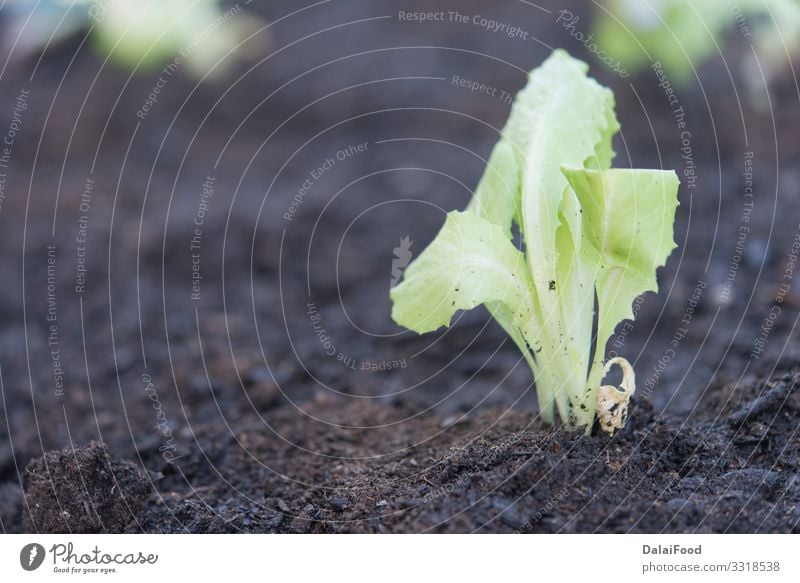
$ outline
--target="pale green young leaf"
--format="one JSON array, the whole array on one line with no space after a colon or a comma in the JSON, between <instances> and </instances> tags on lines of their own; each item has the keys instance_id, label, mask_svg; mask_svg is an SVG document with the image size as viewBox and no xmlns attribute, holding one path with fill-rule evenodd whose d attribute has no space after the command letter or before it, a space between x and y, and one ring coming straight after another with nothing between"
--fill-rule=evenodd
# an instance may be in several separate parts
<instances>
[{"instance_id":1,"label":"pale green young leaf","mask_svg":"<svg viewBox=\"0 0 800 583\"><path fill-rule=\"evenodd\" d=\"M512 222L519 223L520 193L520 171L513 148L507 140L501 139L496 145L493 150L484 173L469 204L468 209L475 212L490 222L501 227L510 239Z\"/></svg>"},{"instance_id":2,"label":"pale green young leaf","mask_svg":"<svg viewBox=\"0 0 800 583\"><path fill-rule=\"evenodd\" d=\"M528 85L518 96L505 132L519 149L522 172L522 216L533 279L540 294L549 290L549 282L554 280L557 260L556 231L560 225L559 213L568 184L560 170L562 165L599 167L601 163L597 156L601 151L603 164L610 155L610 142L617 125L609 126L613 96L609 90L587 76L588 65L571 57L565 51L557 50L538 68L531 74ZM571 212L563 215L571 231L579 231L578 217Z\"/></svg>"},{"instance_id":3,"label":"pale green young leaf","mask_svg":"<svg viewBox=\"0 0 800 583\"><path fill-rule=\"evenodd\" d=\"M472 212L453 211L448 214L445 224L435 239L415 261L406 269L403 281L391 291L393 306L392 316L396 323L419 333L429 332L450 324L453 314L458 310L468 310L483 304L501 304L511 326L517 321L526 321L531 317L532 307L529 294L531 286L523 254L513 246L503 229Z\"/></svg>"},{"instance_id":4,"label":"pale green young leaf","mask_svg":"<svg viewBox=\"0 0 800 583\"><path fill-rule=\"evenodd\" d=\"M610 165L613 152L611 143L618 126L613 110L613 94L587 75L588 65L558 50L531 74L528 85L518 96L505 132L518 148L522 170L522 216L527 256L546 334L540 334L549 345L540 356L540 367L556 368L563 385L557 390L556 399L562 419L567 419L568 411L567 398L577 400L583 385L572 381L585 373L588 360L585 348L578 347L591 337L594 306L591 283L576 256L581 246L581 219L579 206L561 170L563 164L579 167L605 168ZM571 238L571 244L564 245L565 237Z\"/></svg>"},{"instance_id":5,"label":"pale green young leaf","mask_svg":"<svg viewBox=\"0 0 800 583\"><path fill-rule=\"evenodd\" d=\"M657 291L656 269L665 264L667 258L676 245L672 239L679 181L673 171L617 169L601 171L565 167L563 171L579 199L582 211L584 248L582 254L585 261L594 269L599 310L598 346L603 346L619 321L633 318L631 304L636 297L648 291Z\"/></svg>"}]
</instances>

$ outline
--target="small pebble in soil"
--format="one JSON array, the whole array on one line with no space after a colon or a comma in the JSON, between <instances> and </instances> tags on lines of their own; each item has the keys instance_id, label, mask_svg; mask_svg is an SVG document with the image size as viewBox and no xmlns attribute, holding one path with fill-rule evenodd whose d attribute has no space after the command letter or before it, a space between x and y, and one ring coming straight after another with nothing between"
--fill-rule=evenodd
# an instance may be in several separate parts
<instances>
[{"instance_id":1,"label":"small pebble in soil","mask_svg":"<svg viewBox=\"0 0 800 583\"><path fill-rule=\"evenodd\" d=\"M333 509L340 512L345 510L349 505L349 501L345 498L338 497L329 499L329 503Z\"/></svg>"}]
</instances>

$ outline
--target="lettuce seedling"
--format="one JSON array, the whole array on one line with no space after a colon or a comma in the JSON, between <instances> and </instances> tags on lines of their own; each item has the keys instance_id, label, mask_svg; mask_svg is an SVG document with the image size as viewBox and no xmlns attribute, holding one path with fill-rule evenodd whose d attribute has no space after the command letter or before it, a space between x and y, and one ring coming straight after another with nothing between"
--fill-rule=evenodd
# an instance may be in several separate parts
<instances>
[{"instance_id":1,"label":"lettuce seedling","mask_svg":"<svg viewBox=\"0 0 800 583\"><path fill-rule=\"evenodd\" d=\"M120 64L136 70L151 70L169 63L171 75L181 63L191 73L198 77L214 76L223 72L233 58L245 58L264 52L261 42L265 40L264 20L238 5L227 7L219 0L87 0L9 0L3 3L3 17L7 11L11 30L24 30L24 42L15 44L15 53L30 54L44 49L59 40L86 29L92 29L92 41L101 53Z\"/></svg>"},{"instance_id":2,"label":"lettuce seedling","mask_svg":"<svg viewBox=\"0 0 800 583\"><path fill-rule=\"evenodd\" d=\"M138 0L116 0L98 5L94 29L96 45L113 59L125 66L151 68L177 59L184 64L189 72L199 77L221 75L233 60L245 57L265 37L254 34L266 24L258 17L245 10L238 4L226 8L220 0L176 0L145 2Z\"/></svg>"},{"instance_id":3,"label":"lettuce seedling","mask_svg":"<svg viewBox=\"0 0 800 583\"><path fill-rule=\"evenodd\" d=\"M750 74L744 78L755 77L755 83L763 82L762 76L769 76L782 64L789 60L790 53L800 47L800 4L795 0L750 0L693 2L689 0L661 0L649 3L638 0L612 0L605 3L598 12L594 28L595 41L608 54L619 60L629 69L644 69L654 61L660 62L665 71L677 82L688 82L697 63L723 51L724 32L736 29L752 44L758 61L748 64Z\"/></svg>"},{"instance_id":4,"label":"lettuce seedling","mask_svg":"<svg viewBox=\"0 0 800 583\"><path fill-rule=\"evenodd\" d=\"M391 290L394 321L420 334L449 325L456 311L484 305L521 351L534 374L541 416L553 424L556 412L566 427L592 429L597 411L602 429L610 433L625 423L628 401L636 385L632 368L626 360L618 357L604 364L605 344L620 321L633 318L632 301L645 291L657 291L656 271L674 249L673 230L679 181L674 171L611 169L613 136L618 130L612 92L587 76L588 66L558 49L530 75L528 85L517 95L509 118L466 211L451 211L436 238L405 271L403 281ZM623 369L622 387L600 386L608 368L615 364ZM525 244L522 250L513 243L512 228L516 225Z\"/></svg>"}]
</instances>

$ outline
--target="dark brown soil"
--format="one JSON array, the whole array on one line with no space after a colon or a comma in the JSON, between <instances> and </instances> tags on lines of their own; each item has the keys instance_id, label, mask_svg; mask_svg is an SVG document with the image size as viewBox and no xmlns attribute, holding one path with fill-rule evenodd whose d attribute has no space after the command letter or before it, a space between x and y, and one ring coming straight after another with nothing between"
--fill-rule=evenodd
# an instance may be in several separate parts
<instances>
[{"instance_id":1,"label":"dark brown soil","mask_svg":"<svg viewBox=\"0 0 800 583\"><path fill-rule=\"evenodd\" d=\"M142 510L149 493L147 480L134 463L113 461L100 444L92 443L87 446L58 452L51 452L29 464L26 469L25 483L30 503L29 526L42 525L42 530L53 532L89 533L96 532L120 532Z\"/></svg>"},{"instance_id":2,"label":"dark brown soil","mask_svg":"<svg viewBox=\"0 0 800 583\"><path fill-rule=\"evenodd\" d=\"M157 490L146 500L147 481L129 462L110 462L98 445L48 455L27 467L26 492L35 505L26 528L49 532L123 531L177 532L612 532L798 532L800 528L800 443L796 420L800 412L799 371L763 386L759 396L749 391L732 395L729 388L719 388L710 398L721 403L714 418L664 419L645 406L636 406L633 423L611 440L542 428L532 415L518 412L485 414L444 422L436 416L424 416L378 430L337 428L299 418L287 409L273 418L272 427L283 436L279 440L255 423L222 438L213 426L196 427L199 447L154 479ZM335 406L337 422L357 426L390 423L399 410L360 402L314 404L306 413L324 416ZM384 455L376 456L376 441Z\"/></svg>"},{"instance_id":3,"label":"dark brown soil","mask_svg":"<svg viewBox=\"0 0 800 583\"><path fill-rule=\"evenodd\" d=\"M620 327L611 348L634 363L639 381L638 402L627 429L615 437L584 437L539 425L530 370L483 309L464 314L446 331L419 337L397 327L389 317L393 249L408 235L415 255L434 237L447 210L465 206L508 111L507 102L453 85L454 74L514 93L554 46L564 47L592 64L592 74L615 91L623 133L616 145L618 166L685 168L680 132L657 78L647 71L624 81L597 63L546 13L520 1L333 1L287 17L312 2L279 0L253 5L274 22L273 57L249 70L244 66L223 83L201 83L181 72L170 80L144 121L136 116L158 74L129 72L104 62L78 37L30 59L12 59L0 74L0 139L22 88L31 92L8 166L0 224L0 528L7 532L515 532L796 532L800 523L800 398L798 390L800 280L778 299L800 220L800 94L788 68L771 86L769 108L748 96L738 59L750 49L731 37L724 57L699 65L697 82L677 89L691 134L697 187L682 186L676 237L679 247L659 276L661 291L637 302L637 322ZM456 10L522 25L536 39L523 42L462 23L398 23L397 10ZM201 299L193 301L191 241L202 187L212 175L214 192L201 232ZM307 194L290 222L283 217L311 171L358 143L367 147L332 166ZM737 246L743 214L743 167L747 152L753 152L754 205L744 246ZM76 294L76 235L82 214L88 214L85 291ZM55 386L48 295L53 285L63 395ZM590 2L563 2L589 26ZM80 209L88 177L93 181L91 209ZM48 274L48 245L55 245L54 269ZM753 355L768 321L763 353ZM563 3L541 2L554 11Z\"/></svg>"}]
</instances>

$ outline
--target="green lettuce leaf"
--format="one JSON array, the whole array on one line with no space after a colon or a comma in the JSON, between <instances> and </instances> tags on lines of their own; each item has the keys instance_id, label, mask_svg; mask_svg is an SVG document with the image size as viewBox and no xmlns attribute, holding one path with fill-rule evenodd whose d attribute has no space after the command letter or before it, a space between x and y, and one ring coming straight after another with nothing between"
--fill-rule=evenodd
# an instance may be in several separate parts
<instances>
[{"instance_id":1,"label":"green lettuce leaf","mask_svg":"<svg viewBox=\"0 0 800 583\"><path fill-rule=\"evenodd\" d=\"M633 318L632 303L640 294L659 291L655 270L665 264L668 257L677 246L673 240L673 226L675 218L679 181L674 171L619 169L600 171L564 167L563 171L579 200L583 213L583 261L593 270L596 283L598 311L597 345L604 347L620 321ZM587 398L592 399L601 379L590 377Z\"/></svg>"},{"instance_id":2,"label":"green lettuce leaf","mask_svg":"<svg viewBox=\"0 0 800 583\"><path fill-rule=\"evenodd\" d=\"M528 321L532 314L530 294L531 283L525 265L524 254L516 249L501 228L487 221L474 212L449 212L442 229L435 239L405 271L403 281L391 290L393 305L392 317L398 324L422 334L448 325L457 310L468 310L485 303L502 304L511 322Z\"/></svg>"}]
</instances>

